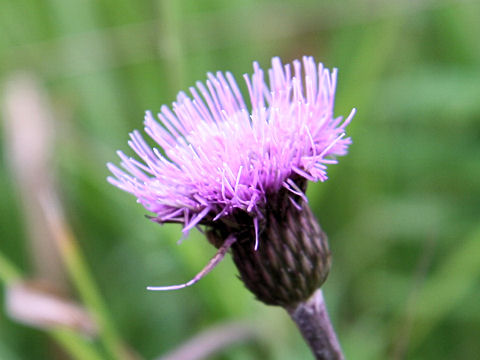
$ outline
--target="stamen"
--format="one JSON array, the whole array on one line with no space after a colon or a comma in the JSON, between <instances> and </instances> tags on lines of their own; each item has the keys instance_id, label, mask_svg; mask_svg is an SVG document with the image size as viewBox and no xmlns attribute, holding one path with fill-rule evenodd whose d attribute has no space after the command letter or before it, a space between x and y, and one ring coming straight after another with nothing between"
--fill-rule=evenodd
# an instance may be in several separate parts
<instances>
[{"instance_id":1,"label":"stamen","mask_svg":"<svg viewBox=\"0 0 480 360\"><path fill-rule=\"evenodd\" d=\"M255 241L254 250L257 251L258 249L259 244L258 227L258 219L256 216L253 220L255 233Z\"/></svg>"},{"instance_id":2,"label":"stamen","mask_svg":"<svg viewBox=\"0 0 480 360\"><path fill-rule=\"evenodd\" d=\"M346 135L345 133L341 133L337 138L325 148L319 156L320 158L324 156L334 145Z\"/></svg>"},{"instance_id":3,"label":"stamen","mask_svg":"<svg viewBox=\"0 0 480 360\"><path fill-rule=\"evenodd\" d=\"M208 263L194 278L187 282L183 284L168 286L154 287L156 286L148 286L146 290L159 291L165 291L182 289L190 286L194 284L200 280L216 267L221 261L234 242L238 239L231 234L224 242L217 252Z\"/></svg>"},{"instance_id":4,"label":"stamen","mask_svg":"<svg viewBox=\"0 0 480 360\"><path fill-rule=\"evenodd\" d=\"M345 128L351 121L356 113L356 108L353 108L349 115L342 125L342 128Z\"/></svg>"},{"instance_id":5,"label":"stamen","mask_svg":"<svg viewBox=\"0 0 480 360\"><path fill-rule=\"evenodd\" d=\"M293 204L295 208L300 211L302 210L302 208L290 195L288 198L292 204L292 206Z\"/></svg>"},{"instance_id":6,"label":"stamen","mask_svg":"<svg viewBox=\"0 0 480 360\"><path fill-rule=\"evenodd\" d=\"M308 203L308 200L305 194L304 193L292 179L287 179L287 181L282 183L283 187L294 194L300 196L304 201Z\"/></svg>"}]
</instances>

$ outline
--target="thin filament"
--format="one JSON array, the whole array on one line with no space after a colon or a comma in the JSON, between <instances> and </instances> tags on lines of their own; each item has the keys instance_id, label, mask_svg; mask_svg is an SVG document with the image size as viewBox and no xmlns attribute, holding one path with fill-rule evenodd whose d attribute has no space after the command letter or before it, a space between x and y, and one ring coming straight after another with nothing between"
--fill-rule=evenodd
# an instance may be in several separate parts
<instances>
[{"instance_id":1,"label":"thin filament","mask_svg":"<svg viewBox=\"0 0 480 360\"><path fill-rule=\"evenodd\" d=\"M162 286L158 287L152 286L148 286L146 290L159 291L165 291L182 289L190 286L194 284L200 280L216 267L222 260L229 249L236 240L236 236L230 235L224 242L217 252L208 263L194 278L187 282L182 284L169 286Z\"/></svg>"}]
</instances>

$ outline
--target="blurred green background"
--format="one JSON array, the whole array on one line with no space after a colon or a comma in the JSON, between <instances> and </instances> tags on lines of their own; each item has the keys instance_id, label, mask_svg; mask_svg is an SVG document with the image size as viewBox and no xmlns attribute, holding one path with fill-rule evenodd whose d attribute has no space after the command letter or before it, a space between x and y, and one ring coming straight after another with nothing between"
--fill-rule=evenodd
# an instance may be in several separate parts
<instances>
[{"instance_id":1,"label":"blurred green background","mask_svg":"<svg viewBox=\"0 0 480 360\"><path fill-rule=\"evenodd\" d=\"M254 328L254 338L237 342L211 359L308 359L312 357L284 310L258 304L238 280L230 257L192 288L161 294L144 290L147 285L167 285L187 281L205 265L215 250L195 231L179 246L180 226L160 226L147 220L143 208L130 196L106 183L106 161L118 162L115 152L118 148L130 153L126 143L129 131L142 128L144 110L155 111L174 100L178 91L206 78L206 71L231 70L239 82L255 59L266 69L275 55L287 62L306 54L330 67L339 67L336 115L347 115L353 106L359 110L348 131L354 142L347 157L329 169L330 181L310 185L308 193L314 211L329 236L334 263L324 291L332 319L348 359L475 359L480 353L480 1L283 0L279 1L184 0L180 1L96 0L0 0L0 68L2 116L0 158L0 267L2 303L18 277L33 280L43 276L45 262L56 268L44 280L57 283L67 297L85 304L99 323L100 335L88 338L66 329L48 329L21 325L4 311L0 313L0 359L64 359L154 358L175 349L190 338L218 324L241 321ZM36 128L13 117L8 109L12 88L26 79L36 85L51 116L54 135L48 140L52 153L46 175L27 165L26 186L19 180L11 145L34 157ZM76 237L61 255L66 266L55 266L55 255L35 240L44 225L34 219L40 207L24 188L35 187L46 177L52 182L64 208L64 219ZM123 355L121 348L128 347L131 355ZM25 133L15 140L18 129Z\"/></svg>"}]
</instances>

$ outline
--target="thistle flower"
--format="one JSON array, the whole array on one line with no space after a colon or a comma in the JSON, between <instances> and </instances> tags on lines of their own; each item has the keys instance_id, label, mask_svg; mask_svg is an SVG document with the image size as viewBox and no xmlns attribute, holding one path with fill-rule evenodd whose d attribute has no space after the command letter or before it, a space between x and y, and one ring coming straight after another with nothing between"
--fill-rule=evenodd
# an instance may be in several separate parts
<instances>
[{"instance_id":1,"label":"thistle flower","mask_svg":"<svg viewBox=\"0 0 480 360\"><path fill-rule=\"evenodd\" d=\"M262 238L268 246L273 235L280 236L286 232L267 235L273 230L272 219L280 218L279 226L284 227L286 214L294 215L290 226L297 226L300 218L307 213L311 216L305 195L306 181L327 181L327 165L337 163L336 156L345 154L351 141L345 134L345 128L353 116L353 110L346 120L333 116L334 99L337 73L336 68L331 72L315 62L312 57L303 57L303 63L296 59L292 64L282 65L280 58L272 58L272 68L268 70L268 85L259 64L255 62L253 76L244 75L248 90L251 110L249 110L231 73L208 74L207 86L200 82L190 88L191 98L181 91L173 105L173 113L165 104L158 115L159 123L149 111L145 117L145 132L161 147L152 149L137 130L131 133L129 144L143 162L118 152L124 171L109 162L108 167L114 176L107 179L114 185L134 195L147 210L155 214L151 219L159 223L175 222L183 224L184 234L197 225L205 225L210 231L209 240L219 248L230 234L256 251ZM323 246L323 257L328 256L328 246ZM312 230L311 223L307 228L321 235L321 229ZM287 255L286 261L291 263L291 256ZM279 255L269 254L273 259ZM313 247L312 252L321 252ZM284 238L279 246L283 248Z\"/></svg>"},{"instance_id":2,"label":"thistle flower","mask_svg":"<svg viewBox=\"0 0 480 360\"><path fill-rule=\"evenodd\" d=\"M323 181L327 180L326 165L336 163L335 156L346 154L350 139L344 137L345 128L353 115L353 111L345 121L333 117L334 98L337 74L336 69L331 73L311 57L303 57L303 66L299 60L283 67L279 58L272 59L272 68L268 70L269 84L265 82L264 75L258 64L254 62L254 72L251 78L245 75L251 106L249 110L231 73L208 74L207 86L200 82L190 88L191 98L181 91L173 105L173 112L166 106L161 107L157 122L149 111L145 117L145 131L163 150L151 149L137 130L130 134L129 145L144 162L128 157L122 151L118 152L124 171L112 164L107 165L115 177L107 178L113 185L133 194L146 209L156 214L152 219L158 223L173 222L183 223L185 233L199 224L215 227L216 222L229 221L238 214L250 218L258 233L258 224L264 220L269 198L284 190L290 194L289 199L298 209L295 198L306 199L299 183L304 180ZM255 239L258 248L258 235Z\"/></svg>"},{"instance_id":3,"label":"thistle flower","mask_svg":"<svg viewBox=\"0 0 480 360\"><path fill-rule=\"evenodd\" d=\"M192 280L182 285L152 288L158 290L176 289L191 285L213 268L230 248L244 284L264 303L285 307L299 325L298 314L315 313L304 309L310 298L323 302L322 296L311 297L326 279L330 266L330 254L326 237L309 208L305 194L307 181L327 181L327 165L335 164L337 156L345 155L352 140L345 136L345 128L353 117L355 110L345 119L333 115L337 70L329 71L311 57L304 57L302 61L296 60L283 66L279 58L273 58L267 81L261 68L255 62L253 76L244 76L250 99L247 105L231 73L209 73L206 84L199 82L189 89L191 97L180 91L172 109L163 105L156 121L149 111L145 117L145 131L160 147L151 149L138 131L131 132L129 144L141 161L118 152L123 170L112 164L107 165L114 176L108 178L110 183L134 195L147 210L154 214L150 219L159 223L181 223L185 234L194 227L205 225L209 241L219 249L207 267Z\"/></svg>"}]
</instances>

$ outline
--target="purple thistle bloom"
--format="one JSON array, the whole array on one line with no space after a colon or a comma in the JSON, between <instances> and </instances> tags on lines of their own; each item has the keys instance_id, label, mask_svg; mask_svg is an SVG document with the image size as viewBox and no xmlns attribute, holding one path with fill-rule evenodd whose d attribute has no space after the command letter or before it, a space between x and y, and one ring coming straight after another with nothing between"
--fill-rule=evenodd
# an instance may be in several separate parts
<instances>
[{"instance_id":1,"label":"purple thistle bloom","mask_svg":"<svg viewBox=\"0 0 480 360\"><path fill-rule=\"evenodd\" d=\"M297 180L323 181L327 179L327 165L337 163L336 156L345 155L351 140L345 136L345 129L355 113L354 109L346 120L333 115L337 69L331 72L311 57L303 57L303 63L296 59L292 64L282 65L280 58L272 58L272 68L268 70L268 84L263 71L255 61L253 76L244 76L249 91L250 111L231 73L209 74L205 85L200 82L190 89L191 97L180 91L172 110L164 105L158 115L159 123L149 111L145 117L145 131L164 151L149 147L137 130L130 134L129 146L137 153L142 162L118 152L124 171L109 162L108 167L114 176L108 178L110 183L134 195L146 209L156 214L152 219L158 223L173 222L182 223L184 234L198 224L211 225L240 211L249 215L257 233L269 196L285 189L292 194L290 201L299 208L294 199L299 197L306 200Z\"/></svg>"},{"instance_id":2,"label":"purple thistle bloom","mask_svg":"<svg viewBox=\"0 0 480 360\"><path fill-rule=\"evenodd\" d=\"M333 116L337 69L330 72L310 56L283 66L279 58L273 58L267 84L262 69L255 62L253 76L244 75L248 90L250 106L249 110L231 73L208 74L207 86L200 82L190 89L191 97L180 91L172 110L162 105L158 123L149 111L145 118L145 132L161 147L151 149L138 131L131 132L129 144L142 161L129 157L118 151L123 170L109 163L108 167L114 176L108 178L109 182L123 190L132 193L145 208L156 215L150 218L159 223L174 222L183 224L184 234L197 225L205 225L207 238L218 250L207 265L191 280L183 284L146 288L150 290L174 290L193 285L214 268L230 249L241 280L257 299L267 304L285 307L318 359L344 359L341 349L328 317L320 288L330 272L331 256L327 238L308 205L304 191L308 181L326 181L327 165L337 163L336 156L345 155L352 140L345 136L345 129L355 114L355 108L346 119Z\"/></svg>"}]
</instances>

